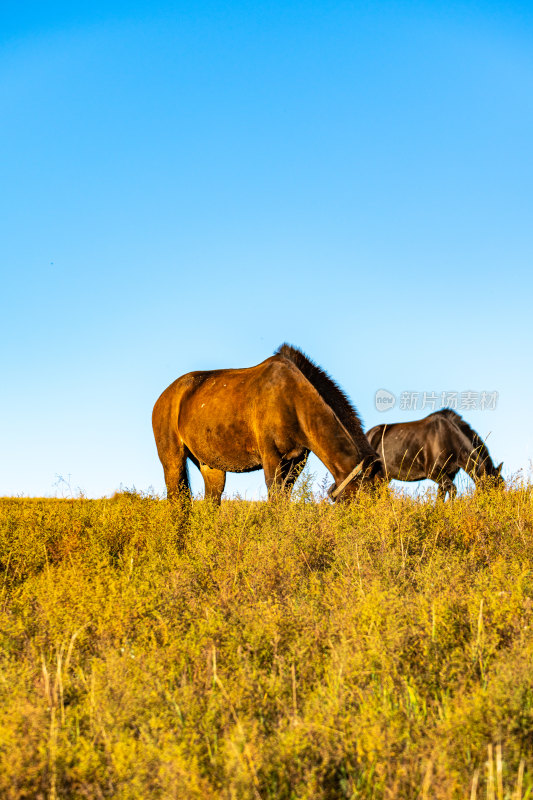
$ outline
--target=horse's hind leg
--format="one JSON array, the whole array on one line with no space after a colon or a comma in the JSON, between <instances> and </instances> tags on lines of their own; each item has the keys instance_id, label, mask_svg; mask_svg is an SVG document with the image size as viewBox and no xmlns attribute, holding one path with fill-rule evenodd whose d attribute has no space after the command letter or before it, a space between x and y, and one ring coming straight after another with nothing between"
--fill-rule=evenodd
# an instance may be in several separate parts
<instances>
[{"instance_id":1,"label":"horse's hind leg","mask_svg":"<svg viewBox=\"0 0 533 800\"><path fill-rule=\"evenodd\" d=\"M204 480L205 488L205 499L211 499L218 505L220 505L222 494L224 490L226 478L226 473L222 470L210 468L206 465L200 464L199 467Z\"/></svg>"},{"instance_id":2,"label":"horse's hind leg","mask_svg":"<svg viewBox=\"0 0 533 800\"><path fill-rule=\"evenodd\" d=\"M176 502L181 497L187 499L191 499L187 467L187 454L183 443L174 436L172 441L168 442L168 446L163 449L158 447L160 459L162 463L164 471L165 482L167 490L167 499L172 502Z\"/></svg>"},{"instance_id":3,"label":"horse's hind leg","mask_svg":"<svg viewBox=\"0 0 533 800\"><path fill-rule=\"evenodd\" d=\"M186 461L184 458L183 463L179 463L177 459L172 459L171 463L164 466L165 483L167 488L167 499L172 502L176 502L181 497L187 499L191 499L187 473Z\"/></svg>"}]
</instances>

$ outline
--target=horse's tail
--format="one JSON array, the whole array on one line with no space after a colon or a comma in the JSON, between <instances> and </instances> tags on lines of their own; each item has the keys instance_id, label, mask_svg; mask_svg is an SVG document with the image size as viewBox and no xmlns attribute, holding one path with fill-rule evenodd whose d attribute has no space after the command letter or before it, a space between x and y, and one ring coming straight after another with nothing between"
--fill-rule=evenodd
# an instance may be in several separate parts
<instances>
[{"instance_id":1,"label":"horse's tail","mask_svg":"<svg viewBox=\"0 0 533 800\"><path fill-rule=\"evenodd\" d=\"M176 421L178 416L177 411L181 396L191 383L191 378L189 374L180 378L172 384L163 392L155 403L152 415L152 426L158 454L164 470L168 499L177 499L181 496L190 497L190 484L187 461L188 453L177 429Z\"/></svg>"},{"instance_id":2,"label":"horse's tail","mask_svg":"<svg viewBox=\"0 0 533 800\"><path fill-rule=\"evenodd\" d=\"M372 447L376 452L382 439L385 426L384 424L375 426L368 431L367 430L366 436L369 442Z\"/></svg>"},{"instance_id":3,"label":"horse's tail","mask_svg":"<svg viewBox=\"0 0 533 800\"><path fill-rule=\"evenodd\" d=\"M361 419L346 395L334 380L320 367L316 364L299 349L284 342L275 352L293 363L318 392L326 404L331 408L354 441L364 455L370 455L370 445L363 431Z\"/></svg>"}]
</instances>

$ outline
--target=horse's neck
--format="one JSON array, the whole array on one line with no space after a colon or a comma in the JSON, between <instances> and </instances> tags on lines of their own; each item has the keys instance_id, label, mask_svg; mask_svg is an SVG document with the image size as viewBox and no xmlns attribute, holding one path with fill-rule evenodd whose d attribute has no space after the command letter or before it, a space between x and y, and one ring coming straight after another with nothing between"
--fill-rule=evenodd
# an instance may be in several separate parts
<instances>
[{"instance_id":1,"label":"horse's neck","mask_svg":"<svg viewBox=\"0 0 533 800\"><path fill-rule=\"evenodd\" d=\"M468 435L456 425L454 423L455 432L458 442L458 447L461 454L463 462L460 466L475 480L485 477L488 473L487 466L493 466L488 452L483 442L479 436L472 437Z\"/></svg>"},{"instance_id":2,"label":"horse's neck","mask_svg":"<svg viewBox=\"0 0 533 800\"><path fill-rule=\"evenodd\" d=\"M336 481L343 479L355 465L373 451L365 436L362 447L355 441L330 407L313 393L309 396L300 398L302 405L298 414L306 440L306 445L324 464L332 474Z\"/></svg>"}]
</instances>

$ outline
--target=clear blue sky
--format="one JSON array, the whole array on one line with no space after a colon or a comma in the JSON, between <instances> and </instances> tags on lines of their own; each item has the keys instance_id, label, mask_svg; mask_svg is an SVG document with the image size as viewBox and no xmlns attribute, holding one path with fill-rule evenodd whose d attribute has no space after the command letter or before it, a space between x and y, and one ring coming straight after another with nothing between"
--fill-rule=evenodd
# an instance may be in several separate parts
<instances>
[{"instance_id":1,"label":"clear blue sky","mask_svg":"<svg viewBox=\"0 0 533 800\"><path fill-rule=\"evenodd\" d=\"M159 393L179 375L194 369L255 365L284 341L296 343L331 373L350 395L367 425L416 418L428 412L376 411L374 391L499 391L497 410L463 412L510 474L527 467L533 454L532 288L533 283L533 8L530 3L450 2L210 2L196 4L96 1L89 3L3 3L0 12L0 215L1 291L0 494L53 495L58 473L89 496L109 495L121 485L165 490L151 430L151 409ZM227 489L253 493L262 487L262 473L228 480ZM195 491L203 484L191 468Z\"/></svg>"}]
</instances>

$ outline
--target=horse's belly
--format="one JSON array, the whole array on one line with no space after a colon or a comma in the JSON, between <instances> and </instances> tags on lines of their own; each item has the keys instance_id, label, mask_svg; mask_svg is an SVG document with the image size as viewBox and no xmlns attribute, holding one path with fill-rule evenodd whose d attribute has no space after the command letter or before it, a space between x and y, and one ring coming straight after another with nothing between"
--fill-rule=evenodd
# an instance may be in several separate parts
<instances>
[{"instance_id":1,"label":"horse's belly","mask_svg":"<svg viewBox=\"0 0 533 800\"><path fill-rule=\"evenodd\" d=\"M231 425L212 425L188 434L184 440L191 453L202 463L210 467L231 472L241 472L261 468L261 460L253 439L249 436L243 435L245 433Z\"/></svg>"}]
</instances>

